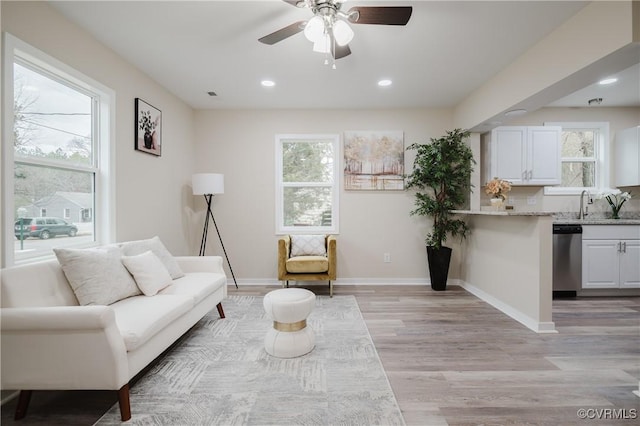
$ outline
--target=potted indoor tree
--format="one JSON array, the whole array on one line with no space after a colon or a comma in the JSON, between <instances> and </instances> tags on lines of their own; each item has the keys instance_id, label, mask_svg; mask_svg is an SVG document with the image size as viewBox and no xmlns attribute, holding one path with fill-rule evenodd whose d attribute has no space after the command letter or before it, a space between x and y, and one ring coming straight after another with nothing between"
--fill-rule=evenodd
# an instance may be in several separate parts
<instances>
[{"instance_id":1,"label":"potted indoor tree","mask_svg":"<svg viewBox=\"0 0 640 426\"><path fill-rule=\"evenodd\" d=\"M407 175L406 189L416 188L415 201L416 208L409 214L431 217L433 221L433 230L426 236L427 253L431 284L433 290L445 290L452 249L443 245L448 235L465 237L469 230L465 221L457 217L451 211L461 207L464 203L471 188L470 178L475 162L470 147L463 141L471 135L468 130L456 129L439 138L432 138L429 144L412 144L406 150L417 150L411 174Z\"/></svg>"}]
</instances>

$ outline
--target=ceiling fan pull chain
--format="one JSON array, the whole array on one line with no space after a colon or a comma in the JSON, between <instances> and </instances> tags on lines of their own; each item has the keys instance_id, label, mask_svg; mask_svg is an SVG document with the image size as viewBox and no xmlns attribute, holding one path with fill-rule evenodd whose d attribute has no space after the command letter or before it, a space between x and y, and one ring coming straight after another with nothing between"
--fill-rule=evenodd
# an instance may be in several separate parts
<instances>
[{"instance_id":1,"label":"ceiling fan pull chain","mask_svg":"<svg viewBox=\"0 0 640 426\"><path fill-rule=\"evenodd\" d=\"M330 51L335 52L336 50L336 40L334 36L331 37L331 41L333 44L333 49ZM332 54L333 61L332 68L334 71L336 68L336 63L335 54Z\"/></svg>"}]
</instances>

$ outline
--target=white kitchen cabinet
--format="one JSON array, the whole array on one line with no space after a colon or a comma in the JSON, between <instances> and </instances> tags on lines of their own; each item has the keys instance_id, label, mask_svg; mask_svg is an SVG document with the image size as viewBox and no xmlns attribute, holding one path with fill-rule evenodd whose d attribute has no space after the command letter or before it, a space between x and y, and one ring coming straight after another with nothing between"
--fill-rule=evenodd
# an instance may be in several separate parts
<instances>
[{"instance_id":1,"label":"white kitchen cabinet","mask_svg":"<svg viewBox=\"0 0 640 426\"><path fill-rule=\"evenodd\" d=\"M541 186L561 184L561 156L560 146L561 126L502 126L492 130L491 134L482 140L483 168L482 182L485 183L495 177L510 181L514 185L536 185Z\"/></svg>"},{"instance_id":2,"label":"white kitchen cabinet","mask_svg":"<svg viewBox=\"0 0 640 426\"><path fill-rule=\"evenodd\" d=\"M640 126L622 130L616 132L614 147L614 165L615 175L614 177L616 186L635 186L640 185Z\"/></svg>"},{"instance_id":3,"label":"white kitchen cabinet","mask_svg":"<svg viewBox=\"0 0 640 426\"><path fill-rule=\"evenodd\" d=\"M582 254L582 289L590 289L640 288L640 226L628 225L590 225L583 227Z\"/></svg>"}]
</instances>

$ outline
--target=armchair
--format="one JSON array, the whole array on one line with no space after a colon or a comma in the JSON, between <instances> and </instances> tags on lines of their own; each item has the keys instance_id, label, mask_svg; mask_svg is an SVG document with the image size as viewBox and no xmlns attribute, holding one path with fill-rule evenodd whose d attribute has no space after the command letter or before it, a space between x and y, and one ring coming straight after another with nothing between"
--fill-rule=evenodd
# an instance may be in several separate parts
<instances>
[{"instance_id":1,"label":"armchair","mask_svg":"<svg viewBox=\"0 0 640 426\"><path fill-rule=\"evenodd\" d=\"M327 280L329 284L331 298L333 295L333 282L336 278L336 237L332 235L320 236L286 235L278 239L278 279L283 281L282 285L288 287L289 285L289 280L296 281L308 281ZM308 243L315 239L316 241L320 238L324 239L324 251L311 248Z\"/></svg>"}]
</instances>

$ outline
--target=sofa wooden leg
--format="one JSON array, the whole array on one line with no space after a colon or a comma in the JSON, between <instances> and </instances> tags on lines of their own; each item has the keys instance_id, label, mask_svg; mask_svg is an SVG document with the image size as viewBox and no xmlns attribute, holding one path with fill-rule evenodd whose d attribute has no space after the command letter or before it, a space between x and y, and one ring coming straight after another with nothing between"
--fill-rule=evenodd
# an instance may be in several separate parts
<instances>
[{"instance_id":1,"label":"sofa wooden leg","mask_svg":"<svg viewBox=\"0 0 640 426\"><path fill-rule=\"evenodd\" d=\"M225 318L225 316L221 302L216 305L220 318Z\"/></svg>"},{"instance_id":2,"label":"sofa wooden leg","mask_svg":"<svg viewBox=\"0 0 640 426\"><path fill-rule=\"evenodd\" d=\"M330 296L331 299L333 296L333 285L331 281L332 280L329 280Z\"/></svg>"},{"instance_id":3,"label":"sofa wooden leg","mask_svg":"<svg viewBox=\"0 0 640 426\"><path fill-rule=\"evenodd\" d=\"M131 419L131 414L129 392L129 384L125 384L123 387L118 390L118 397L121 416L121 419L123 422Z\"/></svg>"},{"instance_id":4,"label":"sofa wooden leg","mask_svg":"<svg viewBox=\"0 0 640 426\"><path fill-rule=\"evenodd\" d=\"M31 398L32 392L31 390L21 390L19 395L14 417L15 420L19 420L25 418L28 407Z\"/></svg>"}]
</instances>

